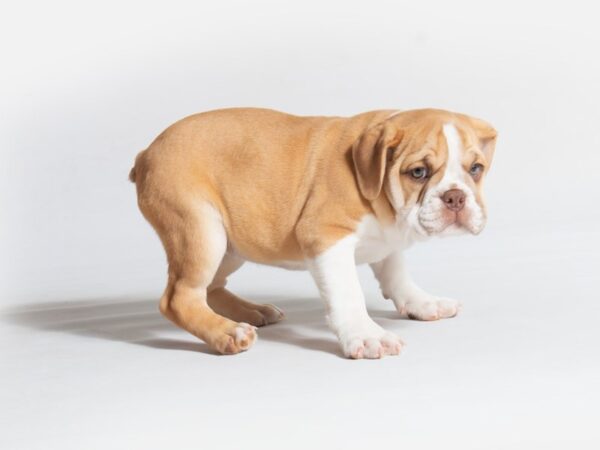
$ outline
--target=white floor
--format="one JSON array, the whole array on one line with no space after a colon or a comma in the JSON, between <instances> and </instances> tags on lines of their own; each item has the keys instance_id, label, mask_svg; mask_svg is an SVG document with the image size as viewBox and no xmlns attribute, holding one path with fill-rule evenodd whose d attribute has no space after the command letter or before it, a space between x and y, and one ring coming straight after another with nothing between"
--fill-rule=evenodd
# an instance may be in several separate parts
<instances>
[{"instance_id":1,"label":"white floor","mask_svg":"<svg viewBox=\"0 0 600 450\"><path fill-rule=\"evenodd\" d=\"M278 304L288 315L282 323L261 329L258 342L248 353L228 357L213 355L206 346L165 321L157 311L155 297L161 293L43 303L4 307L0 341L2 360L2 432L0 442L3 449L44 449L281 448L302 449L318 447L361 449L393 445L404 448L508 449L557 448L593 449L600 443L596 406L600 403L599 308L593 251L571 246L572 239L598 243L599 231L581 232L585 235L536 233L500 239L492 235L460 240L465 259L451 256L459 241L437 241L423 251L411 251L416 274L432 290L461 297L466 305L458 318L432 323L398 320L391 304L380 297L368 270L360 268L375 320L400 334L408 344L403 355L376 361L351 361L342 358L332 334L326 328L323 310L307 274L248 266L233 278L232 287L253 297ZM425 258L435 248L440 257L425 269Z\"/></svg>"}]
</instances>

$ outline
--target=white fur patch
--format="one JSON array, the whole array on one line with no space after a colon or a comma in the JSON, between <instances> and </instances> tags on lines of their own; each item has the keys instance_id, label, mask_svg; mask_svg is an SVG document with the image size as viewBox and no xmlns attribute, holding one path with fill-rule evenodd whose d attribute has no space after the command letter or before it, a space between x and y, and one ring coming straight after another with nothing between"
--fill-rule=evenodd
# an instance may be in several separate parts
<instances>
[{"instance_id":1,"label":"white fur patch","mask_svg":"<svg viewBox=\"0 0 600 450\"><path fill-rule=\"evenodd\" d=\"M408 248L413 242L411 231L404 222L387 226L383 226L373 215L365 215L357 228L356 236L357 240L356 245L355 259L357 264L372 263L379 261L385 258L392 252L396 250Z\"/></svg>"},{"instance_id":2,"label":"white fur patch","mask_svg":"<svg viewBox=\"0 0 600 450\"><path fill-rule=\"evenodd\" d=\"M443 178L440 184L444 183L448 186L452 186L452 183L456 183L464 180L464 171L462 165L463 144L459 134L456 128L453 124L445 124L443 127L443 133L446 139L448 152L447 167Z\"/></svg>"}]
</instances>

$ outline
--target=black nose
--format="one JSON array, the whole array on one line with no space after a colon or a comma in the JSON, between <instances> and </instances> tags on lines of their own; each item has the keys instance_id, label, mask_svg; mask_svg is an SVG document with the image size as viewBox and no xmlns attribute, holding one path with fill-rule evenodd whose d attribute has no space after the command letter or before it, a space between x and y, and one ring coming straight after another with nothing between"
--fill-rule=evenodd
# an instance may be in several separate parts
<instances>
[{"instance_id":1,"label":"black nose","mask_svg":"<svg viewBox=\"0 0 600 450\"><path fill-rule=\"evenodd\" d=\"M463 209L465 203L466 197L463 191L459 189L451 189L447 191L442 195L442 200L448 209L457 212Z\"/></svg>"}]
</instances>

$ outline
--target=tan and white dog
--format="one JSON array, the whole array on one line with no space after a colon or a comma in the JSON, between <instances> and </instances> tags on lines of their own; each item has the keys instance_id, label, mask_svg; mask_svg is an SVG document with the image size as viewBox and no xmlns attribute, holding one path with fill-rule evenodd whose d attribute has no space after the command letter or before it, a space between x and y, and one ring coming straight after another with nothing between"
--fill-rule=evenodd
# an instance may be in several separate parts
<instances>
[{"instance_id":1,"label":"tan and white dog","mask_svg":"<svg viewBox=\"0 0 600 450\"><path fill-rule=\"evenodd\" d=\"M460 114L432 109L405 111L379 110L348 117L301 117L264 109L240 108L206 112L183 119L166 130L137 158L129 178L136 183L139 208L163 241L168 260L168 283L159 308L169 319L225 355L247 350L256 339L256 327L276 322L284 316L275 306L250 303L225 289L226 279L246 261L310 271L326 304L329 324L339 339L344 355L353 358L378 358L399 353L403 342L394 334L383 329L368 316L355 265L370 263L384 296L392 300L400 314L424 321L456 316L460 303L425 293L409 279L401 253L416 240L465 232L478 234L485 225L486 215L482 194L482 180L492 161L497 131L483 121Z\"/></svg>"}]
</instances>

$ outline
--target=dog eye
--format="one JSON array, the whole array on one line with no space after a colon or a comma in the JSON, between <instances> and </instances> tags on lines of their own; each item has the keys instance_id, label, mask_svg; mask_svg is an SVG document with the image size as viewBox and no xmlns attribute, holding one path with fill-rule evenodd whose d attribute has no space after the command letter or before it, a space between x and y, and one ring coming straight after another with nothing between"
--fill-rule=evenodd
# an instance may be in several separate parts
<instances>
[{"instance_id":1,"label":"dog eye","mask_svg":"<svg viewBox=\"0 0 600 450\"><path fill-rule=\"evenodd\" d=\"M469 171L470 175L477 181L480 177L482 173L484 168L482 164L478 163L474 163L471 167Z\"/></svg>"},{"instance_id":2,"label":"dog eye","mask_svg":"<svg viewBox=\"0 0 600 450\"><path fill-rule=\"evenodd\" d=\"M411 177L415 179L420 181L425 180L428 176L428 169L425 167L419 167L412 169L410 172Z\"/></svg>"}]
</instances>

